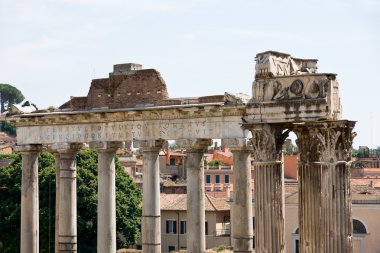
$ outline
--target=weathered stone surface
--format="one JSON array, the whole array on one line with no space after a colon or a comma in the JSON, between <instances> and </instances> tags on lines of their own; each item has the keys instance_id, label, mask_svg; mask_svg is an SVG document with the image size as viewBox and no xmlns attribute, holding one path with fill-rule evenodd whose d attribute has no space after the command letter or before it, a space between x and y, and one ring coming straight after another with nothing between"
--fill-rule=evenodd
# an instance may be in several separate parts
<instances>
[{"instance_id":1,"label":"weathered stone surface","mask_svg":"<svg viewBox=\"0 0 380 253\"><path fill-rule=\"evenodd\" d=\"M251 140L253 149L255 172L255 198L256 244L255 252L260 253L272 252L281 253L285 252L285 236L284 232L285 220L284 179L283 168L281 160L282 156L282 146L288 135L288 131L283 131L283 125L279 124L256 124L251 127L252 136Z\"/></svg>"},{"instance_id":2,"label":"weathered stone surface","mask_svg":"<svg viewBox=\"0 0 380 253\"><path fill-rule=\"evenodd\" d=\"M196 252L204 253L206 249L205 230L205 207L204 170L204 163L203 158L208 146L212 145L212 139L187 139L185 140L179 140L179 145L183 145L188 151L185 165L187 172L187 234L188 232L187 241L187 252L192 253L198 253Z\"/></svg>"},{"instance_id":3,"label":"weathered stone surface","mask_svg":"<svg viewBox=\"0 0 380 253\"><path fill-rule=\"evenodd\" d=\"M247 112L249 121L258 123L263 122L273 123L284 122L326 120L337 120L341 118L342 111L340 101L338 84L335 74L314 74L310 75L305 75L278 77L270 79L256 79L253 85L253 95L251 100L248 105Z\"/></svg>"},{"instance_id":4,"label":"weathered stone surface","mask_svg":"<svg viewBox=\"0 0 380 253\"><path fill-rule=\"evenodd\" d=\"M21 197L21 220L20 253L39 253L39 208L38 185L38 153L41 149L41 145L28 145L26 146L18 146L17 149L22 155L22 174Z\"/></svg>"},{"instance_id":5,"label":"weathered stone surface","mask_svg":"<svg viewBox=\"0 0 380 253\"><path fill-rule=\"evenodd\" d=\"M256 78L271 78L277 76L284 76L306 74L317 73L317 59L307 59L293 58L290 54L273 51L266 51L256 55L256 64L255 68L256 72Z\"/></svg>"},{"instance_id":6,"label":"weathered stone surface","mask_svg":"<svg viewBox=\"0 0 380 253\"><path fill-rule=\"evenodd\" d=\"M119 141L157 139L164 139L169 140L174 139L197 138L222 138L226 136L238 137L243 137L243 131L239 123L240 117L216 117L212 118L187 119L165 120L157 120L135 121L84 124L46 125L39 126L17 127L18 144L32 144L37 143L46 144L66 142L73 143L87 143L95 141Z\"/></svg>"},{"instance_id":7,"label":"weathered stone surface","mask_svg":"<svg viewBox=\"0 0 380 253\"><path fill-rule=\"evenodd\" d=\"M62 105L60 109L87 109L107 107L108 108L124 108L139 105L152 104L156 104L163 100L168 98L168 94L166 85L159 72L153 69L148 69L142 70L141 65L135 64L121 64L115 66L114 72L110 74L109 78L97 79L92 80L91 86L86 99L82 97L71 100ZM84 108L83 107L85 100L86 102Z\"/></svg>"},{"instance_id":8,"label":"weathered stone surface","mask_svg":"<svg viewBox=\"0 0 380 253\"><path fill-rule=\"evenodd\" d=\"M320 252L347 253L352 252L352 238L353 234L352 229L351 204L350 175L350 167L348 161L351 161L351 147L353 139L356 135L352 131L355 123L351 121L334 121L330 122L322 122L310 123L294 128L298 138L297 142L300 152L299 176L300 180L299 187L299 195L300 251L308 253Z\"/></svg>"}]
</instances>

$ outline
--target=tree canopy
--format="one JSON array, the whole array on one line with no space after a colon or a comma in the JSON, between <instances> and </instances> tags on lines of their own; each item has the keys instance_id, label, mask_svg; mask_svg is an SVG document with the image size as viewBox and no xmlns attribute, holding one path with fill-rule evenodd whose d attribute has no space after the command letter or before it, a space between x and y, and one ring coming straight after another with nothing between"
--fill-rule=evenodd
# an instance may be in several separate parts
<instances>
[{"instance_id":1,"label":"tree canopy","mask_svg":"<svg viewBox=\"0 0 380 253\"><path fill-rule=\"evenodd\" d=\"M11 85L7 84L0 84L0 109L1 113L5 112L11 104L16 104L22 102L25 98L21 91L19 90L15 87Z\"/></svg>"},{"instance_id":2,"label":"tree canopy","mask_svg":"<svg viewBox=\"0 0 380 253\"><path fill-rule=\"evenodd\" d=\"M87 149L80 152L77 156L77 197L78 227L78 252L83 253L96 252L97 223L97 154L95 151ZM21 160L20 155L12 154L11 158L15 159L11 165L5 168L0 168L0 252L6 253L11 252L19 252L20 232L21 188ZM125 238L122 242L119 236L117 242L118 248L126 247L135 244L138 238L139 233L138 228L140 223L141 211L141 192L128 174L124 172L123 168L117 160L116 162L116 199L117 233ZM55 210L55 175L54 158L50 153L42 152L39 157L39 182L40 226L40 252L54 252Z\"/></svg>"}]
</instances>

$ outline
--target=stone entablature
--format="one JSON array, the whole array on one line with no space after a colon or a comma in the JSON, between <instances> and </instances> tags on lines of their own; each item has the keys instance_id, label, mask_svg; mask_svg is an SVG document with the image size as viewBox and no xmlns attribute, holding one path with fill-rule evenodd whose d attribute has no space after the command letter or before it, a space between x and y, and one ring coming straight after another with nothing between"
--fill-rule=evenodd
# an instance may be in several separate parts
<instances>
[{"instance_id":1,"label":"stone entablature","mask_svg":"<svg viewBox=\"0 0 380 253\"><path fill-rule=\"evenodd\" d=\"M220 104L205 104L197 107L195 106L157 107L150 109L102 112L84 111L76 114L66 113L58 113L39 115L33 114L16 117L12 120L17 126L18 145L31 144L35 143L48 144L65 142L66 143L88 143L94 141L123 141L157 139L172 140L172 139L203 138L212 138L216 139L229 137L240 138L244 136L240 121L245 112L245 106L223 106Z\"/></svg>"},{"instance_id":2,"label":"stone entablature","mask_svg":"<svg viewBox=\"0 0 380 253\"><path fill-rule=\"evenodd\" d=\"M250 122L255 123L265 122L270 123L275 123L301 121L334 120L341 119L342 110L340 102L339 89L339 85L335 74L307 74L301 75L284 76L272 78L256 79L253 84L252 98L248 104L247 109L248 118Z\"/></svg>"}]
</instances>

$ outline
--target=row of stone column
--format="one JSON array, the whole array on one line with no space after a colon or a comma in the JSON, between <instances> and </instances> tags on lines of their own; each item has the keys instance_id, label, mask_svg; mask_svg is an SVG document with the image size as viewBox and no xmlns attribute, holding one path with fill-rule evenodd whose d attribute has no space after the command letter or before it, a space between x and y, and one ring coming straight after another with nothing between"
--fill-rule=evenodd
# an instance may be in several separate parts
<instances>
[{"instance_id":1,"label":"row of stone column","mask_svg":"<svg viewBox=\"0 0 380 253\"><path fill-rule=\"evenodd\" d=\"M297 133L300 153L299 180L299 203L300 247L301 252L352 252L352 233L350 195L350 181L349 165L353 123L345 122L300 126L293 129ZM234 157L234 189L231 215L234 252L253 252L253 242L251 166L251 152L253 153L255 169L255 200L256 234L255 238L256 252L285 252L284 217L284 179L281 159L282 145L288 133L281 125L257 124L249 127L253 138L223 139L223 145L230 147ZM58 144L51 147L56 154L57 174L57 190L56 252L77 252L76 204L76 168L75 155L82 145L76 144ZM187 139L178 141L180 146L185 147L188 153L186 162L187 176L187 211L188 221L187 238L188 252L193 253L205 252L205 226L204 179L203 155L211 144L211 139ZM163 144L163 140L147 140L136 143L143 155L144 170L143 187L142 240L143 252L161 252L161 235L159 173L159 152ZM113 143L97 142L90 145L99 151L98 215L98 252L116 252L115 173L114 156L121 143ZM17 148L22 154L23 162L21 228L21 252L38 252L38 173L37 156L41 146L29 145Z\"/></svg>"},{"instance_id":2,"label":"row of stone column","mask_svg":"<svg viewBox=\"0 0 380 253\"><path fill-rule=\"evenodd\" d=\"M329 252L334 253L351 253L353 249L352 242L351 196L350 187L350 166L352 141L355 135L352 131L355 123L348 121L332 121L330 122L318 122L292 125L290 129L294 131L298 137L297 144L299 151L299 218L300 244L300 252L309 253ZM253 135L251 139L255 170L255 211L256 231L255 252L259 253L280 252L285 252L284 217L284 179L281 159L283 143L289 132L282 124L258 124L249 126Z\"/></svg>"},{"instance_id":3,"label":"row of stone column","mask_svg":"<svg viewBox=\"0 0 380 253\"><path fill-rule=\"evenodd\" d=\"M178 145L187 149L186 169L187 171L187 252L194 253L202 253L206 251L205 228L205 201L204 178L204 164L203 160L204 154L212 143L211 139L188 139L184 140L177 140ZM251 168L250 151L248 147L247 139L229 139L223 140L225 145L231 146L234 154L234 167L235 171L234 182L234 186L235 196L233 204L233 224L235 252L252 252L253 238ZM143 177L143 204L142 227L142 240L143 252L152 253L156 253L161 252L160 203L158 158L159 152L162 146L162 141L140 141L136 143L143 155L144 172Z\"/></svg>"},{"instance_id":4,"label":"row of stone column","mask_svg":"<svg viewBox=\"0 0 380 253\"><path fill-rule=\"evenodd\" d=\"M77 252L76 163L76 154L83 145L77 144L56 144L51 147L51 151L55 154L56 164L56 239L55 252ZM203 157L208 147L212 144L210 139L196 139L194 140L178 140L179 144L187 149L187 157L186 162L188 186L187 190L188 194L187 211L188 217L187 238L188 252L205 252L206 247L205 232L204 168ZM161 252L160 192L159 187L160 182L158 157L163 141L142 141L136 143L143 155L144 170L143 185L142 243L144 252ZM97 244L98 252L116 252L115 170L114 157L116 149L121 147L121 143L107 143L99 142L89 145L98 150L98 161L99 165L98 180L98 233ZM234 182L235 186L236 198L233 205L234 215L233 220L237 222L233 229L235 235L236 247L241 252L251 252L253 235L252 224L252 205L250 152L245 142L241 149L239 140L235 145L230 141L229 145L234 147L234 167L236 171ZM38 223L38 154L41 150L41 145L29 145L16 148L22 153L23 169L22 185L21 238L21 252L39 253L38 244L38 236L39 232Z\"/></svg>"},{"instance_id":5,"label":"row of stone column","mask_svg":"<svg viewBox=\"0 0 380 253\"><path fill-rule=\"evenodd\" d=\"M51 147L51 151L55 153L56 173L56 209L55 232L55 252L77 252L77 196L76 173L76 154L82 148L82 144L56 144ZM115 164L114 159L116 150L121 147L121 142L99 142L95 143L91 143L91 147L98 149L98 161L99 165L98 180L98 193L97 244L98 252L116 252L116 211L115 178ZM26 146L19 146L15 149L20 152L22 157L21 222L21 238L20 245L21 253L39 253L39 227L38 182L38 155L42 148L40 145L28 145Z\"/></svg>"}]
</instances>

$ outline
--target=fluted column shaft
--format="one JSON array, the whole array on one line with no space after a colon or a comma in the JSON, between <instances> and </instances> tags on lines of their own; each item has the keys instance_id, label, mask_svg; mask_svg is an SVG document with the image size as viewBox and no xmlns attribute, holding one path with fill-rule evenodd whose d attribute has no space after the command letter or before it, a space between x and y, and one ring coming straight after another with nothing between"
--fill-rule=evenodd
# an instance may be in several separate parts
<instances>
[{"instance_id":1,"label":"fluted column shaft","mask_svg":"<svg viewBox=\"0 0 380 253\"><path fill-rule=\"evenodd\" d=\"M20 253L39 253L39 207L38 184L38 154L42 147L35 145L28 145L26 146L17 146L15 150L21 152L22 160L22 174L21 197L21 224L20 247Z\"/></svg>"},{"instance_id":2,"label":"fluted column shaft","mask_svg":"<svg viewBox=\"0 0 380 253\"><path fill-rule=\"evenodd\" d=\"M284 227L285 214L284 213L284 192L283 169L282 163L279 161L274 161L270 162L254 162L255 170L255 193L256 219L255 217L256 225L256 252L285 252Z\"/></svg>"},{"instance_id":3,"label":"fluted column shaft","mask_svg":"<svg viewBox=\"0 0 380 253\"><path fill-rule=\"evenodd\" d=\"M76 155L78 151L82 146L81 144L57 144L53 145L53 149L59 152L60 167L59 190L59 205L58 238L58 252L72 253L77 252L77 181L76 177L77 173L76 168Z\"/></svg>"},{"instance_id":4,"label":"fluted column shaft","mask_svg":"<svg viewBox=\"0 0 380 253\"><path fill-rule=\"evenodd\" d=\"M351 210L350 173L349 162L351 158L351 147L354 136L352 132L354 123L347 121L335 121L325 125L313 124L307 125L302 129L298 129L297 131L301 162L299 168L299 212L300 234L300 251L307 253L331 252L332 253L351 253L353 249L352 240L352 219Z\"/></svg>"},{"instance_id":5,"label":"fluted column shaft","mask_svg":"<svg viewBox=\"0 0 380 253\"><path fill-rule=\"evenodd\" d=\"M285 237L284 233L285 227L284 174L281 160L282 156L282 145L285 139L288 135L288 132L282 132L281 126L264 124L255 126L251 129L252 135L252 140L254 160L255 180L254 179L255 199L255 253L280 253L285 252Z\"/></svg>"},{"instance_id":6,"label":"fluted column shaft","mask_svg":"<svg viewBox=\"0 0 380 253\"><path fill-rule=\"evenodd\" d=\"M156 141L140 141L135 143L137 147L139 147L143 155L143 188L142 233L142 244L143 252L150 253L161 253L161 228L160 205L160 176L158 155L163 143L162 141Z\"/></svg>"},{"instance_id":7,"label":"fluted column shaft","mask_svg":"<svg viewBox=\"0 0 380 253\"><path fill-rule=\"evenodd\" d=\"M122 143L118 142L92 142L89 147L97 149L98 153L98 204L97 227L97 253L116 253L116 195L115 172L115 155L118 148L122 147Z\"/></svg>"},{"instance_id":8,"label":"fluted column shaft","mask_svg":"<svg viewBox=\"0 0 380 253\"><path fill-rule=\"evenodd\" d=\"M233 186L234 186L232 199L231 212L231 217L233 248L234 252L253 252L253 235L252 192L251 160L251 148L247 139L240 138L242 139L223 139L222 142L223 146L228 146L233 154L233 163L234 173Z\"/></svg>"}]
</instances>

